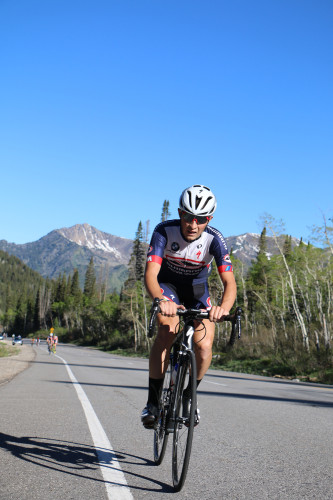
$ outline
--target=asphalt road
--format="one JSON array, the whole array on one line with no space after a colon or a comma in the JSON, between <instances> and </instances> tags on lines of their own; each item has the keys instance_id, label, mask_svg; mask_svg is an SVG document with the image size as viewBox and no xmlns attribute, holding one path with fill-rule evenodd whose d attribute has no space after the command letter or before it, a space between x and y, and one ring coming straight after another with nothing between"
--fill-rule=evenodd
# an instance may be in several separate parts
<instances>
[{"instance_id":1,"label":"asphalt road","mask_svg":"<svg viewBox=\"0 0 333 500\"><path fill-rule=\"evenodd\" d=\"M254 499L324 500L333 499L332 439L333 435L333 387L308 384L210 370L199 388L200 425L195 429L193 449L186 484L180 493L173 493L171 474L171 442L161 467L152 463L152 432L142 428L139 417L147 398L148 360L113 356L94 350L60 345L56 356L48 354L44 345L36 349L37 355L30 367L0 388L0 500L88 499L166 499L170 498L216 500Z\"/></svg>"}]
</instances>

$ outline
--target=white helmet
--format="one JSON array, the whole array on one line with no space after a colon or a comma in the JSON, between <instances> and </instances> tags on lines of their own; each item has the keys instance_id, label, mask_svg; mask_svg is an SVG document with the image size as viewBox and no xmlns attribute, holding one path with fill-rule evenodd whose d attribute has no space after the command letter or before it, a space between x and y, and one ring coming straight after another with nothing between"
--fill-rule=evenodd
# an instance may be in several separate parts
<instances>
[{"instance_id":1,"label":"white helmet","mask_svg":"<svg viewBox=\"0 0 333 500\"><path fill-rule=\"evenodd\" d=\"M195 215L202 216L211 216L215 212L217 204L215 196L209 188L203 185L193 185L183 191L180 197L179 204L180 209Z\"/></svg>"}]
</instances>

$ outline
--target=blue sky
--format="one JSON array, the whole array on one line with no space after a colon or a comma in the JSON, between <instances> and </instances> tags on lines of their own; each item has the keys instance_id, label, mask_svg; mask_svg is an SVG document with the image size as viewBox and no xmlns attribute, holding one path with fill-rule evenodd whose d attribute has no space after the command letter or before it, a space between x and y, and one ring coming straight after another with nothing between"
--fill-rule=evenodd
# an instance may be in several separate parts
<instances>
[{"instance_id":1,"label":"blue sky","mask_svg":"<svg viewBox=\"0 0 333 500\"><path fill-rule=\"evenodd\" d=\"M210 186L218 199L218 208L212 224L228 236L261 231L260 219L264 212L284 221L287 234L308 240L311 225L322 225L322 213L328 218L333 215L333 125L333 31L333 2L329 0L238 0L233 1L163 0L0 0L0 152L1 190L0 239L18 243L34 241L55 229L85 222L114 235L133 238L140 220L153 228L160 220L163 200L170 200L171 216L176 216L179 196L184 187L198 183Z\"/></svg>"}]
</instances>

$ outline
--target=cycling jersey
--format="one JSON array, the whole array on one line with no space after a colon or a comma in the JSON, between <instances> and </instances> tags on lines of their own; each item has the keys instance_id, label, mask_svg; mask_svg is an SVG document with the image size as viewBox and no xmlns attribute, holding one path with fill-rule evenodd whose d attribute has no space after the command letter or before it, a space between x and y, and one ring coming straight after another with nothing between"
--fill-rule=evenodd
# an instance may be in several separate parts
<instances>
[{"instance_id":1,"label":"cycling jersey","mask_svg":"<svg viewBox=\"0 0 333 500\"><path fill-rule=\"evenodd\" d=\"M151 239L150 246L148 251L147 262L156 262L162 265L158 277L159 282L180 284L179 283L193 284L206 282L211 271L211 264L213 259L215 259L219 273L226 272L232 272L232 264L230 260L226 243L222 234L215 228L207 226L198 239L190 242L185 240L181 233L180 220L165 221L156 226Z\"/></svg>"},{"instance_id":2,"label":"cycling jersey","mask_svg":"<svg viewBox=\"0 0 333 500\"><path fill-rule=\"evenodd\" d=\"M47 343L56 344L58 343L58 337L56 336L48 336L47 341Z\"/></svg>"}]
</instances>

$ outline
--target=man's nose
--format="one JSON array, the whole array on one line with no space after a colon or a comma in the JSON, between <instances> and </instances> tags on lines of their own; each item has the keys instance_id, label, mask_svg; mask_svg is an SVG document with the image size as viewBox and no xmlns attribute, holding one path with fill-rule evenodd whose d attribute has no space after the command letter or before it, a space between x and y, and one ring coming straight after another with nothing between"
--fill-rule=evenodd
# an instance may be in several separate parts
<instances>
[{"instance_id":1,"label":"man's nose","mask_svg":"<svg viewBox=\"0 0 333 500\"><path fill-rule=\"evenodd\" d=\"M195 219L194 218L190 224L191 228L196 228L198 224L197 225L197 220Z\"/></svg>"}]
</instances>

